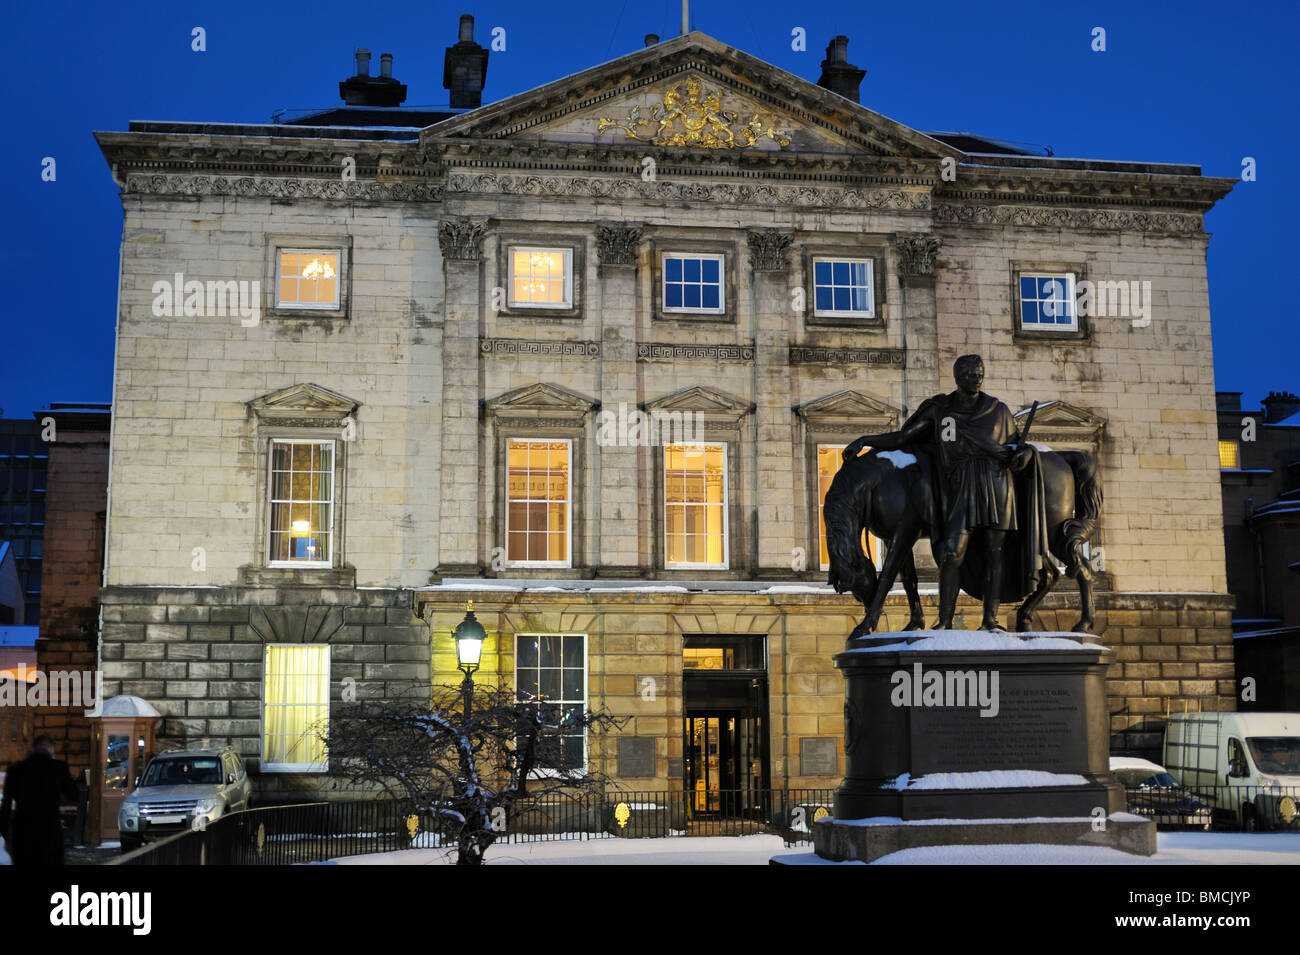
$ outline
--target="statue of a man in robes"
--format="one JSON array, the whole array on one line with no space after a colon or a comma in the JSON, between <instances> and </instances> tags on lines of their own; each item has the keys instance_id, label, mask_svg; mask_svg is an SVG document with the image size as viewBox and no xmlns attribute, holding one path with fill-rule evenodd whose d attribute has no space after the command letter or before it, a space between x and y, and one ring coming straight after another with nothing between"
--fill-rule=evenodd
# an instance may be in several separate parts
<instances>
[{"instance_id":1,"label":"statue of a man in robes","mask_svg":"<svg viewBox=\"0 0 1300 955\"><path fill-rule=\"evenodd\" d=\"M845 461L857 456L865 445L877 450L909 450L932 455L940 526L934 529L934 544L940 572L938 629L951 629L959 590L963 587L976 596L983 596L982 630L1002 630L997 617L1001 594L1026 592L1020 585L1003 579L1003 550L1008 534L1018 529L1016 494L1011 472L1023 470L1032 460L1032 450L1023 444L1007 405L982 391L985 367L979 355L964 355L953 364L958 390L926 399L899 431L859 437L844 449ZM982 573L975 577L962 571L973 532L982 542Z\"/></svg>"}]
</instances>

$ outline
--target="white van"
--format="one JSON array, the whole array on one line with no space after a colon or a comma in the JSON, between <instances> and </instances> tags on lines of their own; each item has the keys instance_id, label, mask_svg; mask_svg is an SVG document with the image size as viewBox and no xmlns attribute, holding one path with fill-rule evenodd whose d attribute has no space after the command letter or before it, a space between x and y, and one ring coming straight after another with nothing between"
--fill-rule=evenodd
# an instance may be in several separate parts
<instances>
[{"instance_id":1,"label":"white van","mask_svg":"<svg viewBox=\"0 0 1300 955\"><path fill-rule=\"evenodd\" d=\"M1300 714L1296 713L1179 713L1169 717L1164 736L1164 765L1187 787L1213 805L1216 819L1234 822L1246 830L1284 828L1300 830Z\"/></svg>"}]
</instances>

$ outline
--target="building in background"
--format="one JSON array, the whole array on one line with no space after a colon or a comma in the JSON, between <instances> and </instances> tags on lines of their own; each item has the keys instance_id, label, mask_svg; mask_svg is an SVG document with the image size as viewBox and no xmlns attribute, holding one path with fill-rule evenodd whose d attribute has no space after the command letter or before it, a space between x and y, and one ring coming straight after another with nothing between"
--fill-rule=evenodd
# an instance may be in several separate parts
<instances>
[{"instance_id":1,"label":"building in background","mask_svg":"<svg viewBox=\"0 0 1300 955\"><path fill-rule=\"evenodd\" d=\"M344 87L345 107L269 126L142 122L96 136L122 187L124 230L102 654L107 692L143 696L165 716L161 737L184 744L233 743L256 771L263 800L337 795L311 726L354 691L360 699L390 698L458 680L451 634L471 597L490 637L478 677L568 706L602 708L629 719L617 735L568 738L565 758L633 789L698 791L702 811L722 811L728 792L836 785L843 769L843 682L830 661L863 611L850 597L829 593L821 560L819 501L839 449L859 435L894 427L928 395L952 391L952 360L973 351L985 357L987 390L1023 414L1037 400L1034 441L1097 453L1107 502L1096 541L1099 623L1116 656L1108 679L1113 727L1138 752L1159 748L1159 721L1170 707L1232 708L1233 662L1216 438L1204 216L1234 185L1190 165L1057 159L973 135L915 130L864 107L842 36L831 43L817 83L694 32L480 107L488 58L465 19L446 59L450 115L403 114L388 59L373 83L367 54ZM1078 593L1064 580L1037 617L1045 629L1069 629L1078 617ZM1080 304L1090 286L1111 292L1110 308ZM906 622L901 600L890 599L884 627Z\"/></svg>"},{"instance_id":2,"label":"building in background","mask_svg":"<svg viewBox=\"0 0 1300 955\"><path fill-rule=\"evenodd\" d=\"M77 675L78 688L94 688L98 664L99 595L103 574L111 405L104 403L51 403L49 410L36 413L54 425L48 445L42 597L36 653L37 668L47 674L54 671ZM39 708L34 719L37 734L46 733L55 740L57 751L75 777L91 768L91 723L85 716L90 693L84 689L79 699Z\"/></svg>"},{"instance_id":3,"label":"building in background","mask_svg":"<svg viewBox=\"0 0 1300 955\"><path fill-rule=\"evenodd\" d=\"M0 542L8 541L11 545L16 571L23 596L22 607L9 623L26 621L35 625L40 615L46 470L48 449L41 437L43 426L39 420L19 419L0 419ZM0 624L4 623L5 610L0 607ZM37 419L45 416L37 412Z\"/></svg>"},{"instance_id":4,"label":"building in background","mask_svg":"<svg viewBox=\"0 0 1300 955\"><path fill-rule=\"evenodd\" d=\"M0 625L0 698L17 700L19 692L26 696L27 689L35 680L38 626L32 625ZM26 756L36 735L34 731L36 712L32 708L16 705L0 705L0 771ZM7 545L0 542L0 552Z\"/></svg>"},{"instance_id":5,"label":"building in background","mask_svg":"<svg viewBox=\"0 0 1300 955\"><path fill-rule=\"evenodd\" d=\"M1228 586L1237 599L1233 621L1236 667L1242 708L1294 711L1300 709L1300 397L1288 392L1271 392L1257 411L1240 408L1241 392L1220 392L1216 394ZM1254 681L1243 687L1242 680Z\"/></svg>"}]
</instances>

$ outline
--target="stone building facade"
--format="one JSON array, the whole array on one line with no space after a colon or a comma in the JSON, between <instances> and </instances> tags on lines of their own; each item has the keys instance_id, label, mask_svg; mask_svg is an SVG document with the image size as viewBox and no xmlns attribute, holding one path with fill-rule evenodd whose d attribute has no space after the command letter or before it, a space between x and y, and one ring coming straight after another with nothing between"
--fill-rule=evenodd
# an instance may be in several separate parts
<instances>
[{"instance_id":1,"label":"stone building facade","mask_svg":"<svg viewBox=\"0 0 1300 955\"><path fill-rule=\"evenodd\" d=\"M825 588L817 517L827 461L855 436L895 426L928 395L951 390L952 359L972 351L986 358L986 389L1022 413L1037 399L1034 440L1098 453L1107 501L1095 551L1103 638L1116 654L1110 685L1116 731L1182 706L1232 706L1231 608L1224 573L1203 214L1232 187L1189 166L1036 157L983 139L911 130L843 95L815 85L696 32L417 130L228 125L132 123L129 132L96 134L123 194L124 233L102 653L109 690L143 695L165 715L163 735L177 741L230 740L253 762L264 794L288 798L332 789L320 754L281 752L274 707L342 706L345 688L376 698L457 680L451 633L471 599L490 636L480 676L629 717L619 734L575 741L575 757L632 789L834 786L843 768L842 682L830 663L861 609ZM1145 294L1146 314L1049 314L1045 289L1058 280L1074 295L1087 282ZM285 702L276 647L315 647L329 686ZM1038 615L1044 629L1071 627L1079 602L1062 585ZM241 282L256 308L215 307ZM890 598L885 625L906 622L901 597Z\"/></svg>"},{"instance_id":2,"label":"stone building facade","mask_svg":"<svg viewBox=\"0 0 1300 955\"><path fill-rule=\"evenodd\" d=\"M1296 586L1300 565L1300 397L1288 392L1271 392L1259 409L1242 409L1240 392L1218 392L1217 408L1228 587L1237 600L1233 621L1237 681L1251 680L1252 692L1242 697L1241 708L1291 712L1300 706L1300 586Z\"/></svg>"}]
</instances>

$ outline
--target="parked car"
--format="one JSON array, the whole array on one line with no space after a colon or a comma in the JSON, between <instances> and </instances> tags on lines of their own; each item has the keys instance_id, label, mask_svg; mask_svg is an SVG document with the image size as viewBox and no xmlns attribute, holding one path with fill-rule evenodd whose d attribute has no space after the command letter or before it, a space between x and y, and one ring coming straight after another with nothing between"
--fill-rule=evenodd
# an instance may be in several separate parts
<instances>
[{"instance_id":1,"label":"parked car","mask_svg":"<svg viewBox=\"0 0 1300 955\"><path fill-rule=\"evenodd\" d=\"M1281 828L1300 831L1300 713L1227 712L1177 714L1169 716L1164 739L1164 764L1200 797L1210 803L1216 816L1245 830Z\"/></svg>"},{"instance_id":2,"label":"parked car","mask_svg":"<svg viewBox=\"0 0 1300 955\"><path fill-rule=\"evenodd\" d=\"M1129 757L1110 757L1109 765L1111 772L1125 789L1129 813L1152 817L1160 829L1209 829L1212 822L1212 813L1210 805L1198 799L1161 765L1145 759Z\"/></svg>"},{"instance_id":3,"label":"parked car","mask_svg":"<svg viewBox=\"0 0 1300 955\"><path fill-rule=\"evenodd\" d=\"M251 800L251 786L242 759L229 747L220 749L198 749L174 751L157 756L150 761L135 790L124 799L118 815L118 825L122 852L128 852L147 842L191 828L201 828L228 813L249 808Z\"/></svg>"}]
</instances>

